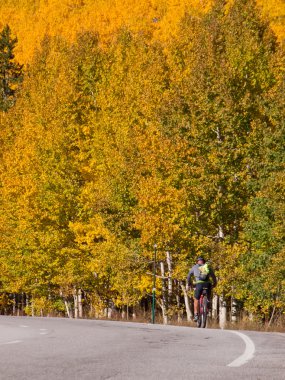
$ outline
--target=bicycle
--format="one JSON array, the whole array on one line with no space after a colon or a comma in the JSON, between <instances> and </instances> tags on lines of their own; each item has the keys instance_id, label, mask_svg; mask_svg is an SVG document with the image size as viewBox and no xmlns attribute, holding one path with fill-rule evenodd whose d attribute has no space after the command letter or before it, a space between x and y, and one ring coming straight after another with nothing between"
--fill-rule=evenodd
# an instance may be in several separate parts
<instances>
[{"instance_id":1,"label":"bicycle","mask_svg":"<svg viewBox=\"0 0 285 380\"><path fill-rule=\"evenodd\" d=\"M199 301L198 314L197 327L200 328L206 328L208 309L208 302L209 304L207 293L207 288L203 288L203 291L200 297Z\"/></svg>"}]
</instances>

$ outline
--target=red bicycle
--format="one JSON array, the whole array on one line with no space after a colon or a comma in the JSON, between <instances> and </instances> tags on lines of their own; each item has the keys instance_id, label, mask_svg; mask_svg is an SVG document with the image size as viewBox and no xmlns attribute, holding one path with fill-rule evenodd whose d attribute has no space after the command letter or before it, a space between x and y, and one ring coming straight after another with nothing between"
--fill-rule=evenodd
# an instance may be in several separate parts
<instances>
[{"instance_id":1,"label":"red bicycle","mask_svg":"<svg viewBox=\"0 0 285 380\"><path fill-rule=\"evenodd\" d=\"M203 288L203 291L200 297L199 302L198 312L197 327L200 328L206 328L208 309L208 304L209 302L207 294L207 288Z\"/></svg>"}]
</instances>

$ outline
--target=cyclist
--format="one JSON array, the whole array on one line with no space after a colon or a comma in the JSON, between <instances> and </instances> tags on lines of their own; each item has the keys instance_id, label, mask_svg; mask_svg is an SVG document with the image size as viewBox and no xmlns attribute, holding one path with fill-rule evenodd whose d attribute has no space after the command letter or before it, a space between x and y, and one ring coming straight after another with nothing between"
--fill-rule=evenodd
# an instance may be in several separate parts
<instances>
[{"instance_id":1,"label":"cyclist","mask_svg":"<svg viewBox=\"0 0 285 380\"><path fill-rule=\"evenodd\" d=\"M194 321L196 322L198 319L198 310L199 300L203 291L203 288L207 288L207 295L209 301L211 293L211 288L216 286L217 282L217 280L214 272L212 268L210 267L208 268L209 272L206 277L206 278L202 280L201 277L201 272L198 267L202 267L205 263L205 259L202 257L198 257L197 262L190 270L187 277L187 290L191 286L191 282L190 282L192 274L195 278L194 285L195 285L194 300ZM211 283L210 279L211 277L212 281Z\"/></svg>"}]
</instances>

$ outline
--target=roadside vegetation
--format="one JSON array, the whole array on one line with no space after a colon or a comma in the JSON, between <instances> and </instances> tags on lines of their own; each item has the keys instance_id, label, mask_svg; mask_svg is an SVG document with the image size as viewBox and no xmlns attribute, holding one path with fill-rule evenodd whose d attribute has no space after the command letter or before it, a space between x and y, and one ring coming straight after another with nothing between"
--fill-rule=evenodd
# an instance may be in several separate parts
<instances>
[{"instance_id":1,"label":"roadside vegetation","mask_svg":"<svg viewBox=\"0 0 285 380\"><path fill-rule=\"evenodd\" d=\"M34 1L10 1L0 18L0 144L0 310L2 314L41 316L52 315L56 316L150 320L154 250L157 244L157 316L166 323L185 323L193 318L191 294L186 292L185 281L189 268L200 254L210 261L219 280L213 296L212 325L227 320L228 325L239 324L284 330L285 300L285 186L284 164L285 130L285 81L284 28L285 4L280 0L262 1L247 0L183 1L175 8L171 1L159 2L134 2L133 15L121 1L107 12L107 1L100 1L95 13L93 1L72 1L45 2L46 8ZM26 19L35 22L34 41L24 23ZM54 3L60 4L57 14L51 12Z\"/></svg>"}]
</instances>

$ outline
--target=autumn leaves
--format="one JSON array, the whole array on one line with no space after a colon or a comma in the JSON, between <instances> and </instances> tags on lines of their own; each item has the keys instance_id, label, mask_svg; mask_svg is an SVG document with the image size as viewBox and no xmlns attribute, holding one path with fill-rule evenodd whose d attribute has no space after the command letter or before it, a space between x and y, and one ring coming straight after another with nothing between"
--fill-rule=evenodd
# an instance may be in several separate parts
<instances>
[{"instance_id":1,"label":"autumn leaves","mask_svg":"<svg viewBox=\"0 0 285 380\"><path fill-rule=\"evenodd\" d=\"M267 22L262 20L253 2L238 0L225 11L223 1L217 1L210 12L196 17L184 14L176 37L162 44L149 33L135 33L125 28L119 31L108 46L101 44L97 34L89 32L78 35L76 42L71 43L60 37L47 37L26 71L24 81L15 106L2 115L1 140L3 148L0 167L1 193L1 290L10 293L26 293L30 303L47 304L49 309L60 312L63 304L83 290L86 315L97 310L97 315L112 303L119 307L136 306L151 293L151 277L148 273L151 267L153 243L158 245L158 261L166 261L166 251L171 253L173 264L171 276L183 285L188 268L198 254L202 254L211 259L220 279L217 292L225 297L239 299L241 308L269 316L274 305L281 311L284 307L282 271L284 225L281 217L283 176L282 139L284 135L284 54ZM180 302L181 288L178 284L169 298L168 309L183 308ZM158 297L162 296L162 282L158 280ZM275 273L276 285L269 273Z\"/></svg>"}]
</instances>

